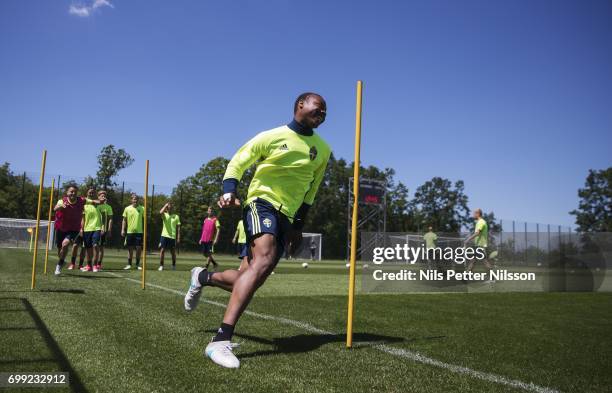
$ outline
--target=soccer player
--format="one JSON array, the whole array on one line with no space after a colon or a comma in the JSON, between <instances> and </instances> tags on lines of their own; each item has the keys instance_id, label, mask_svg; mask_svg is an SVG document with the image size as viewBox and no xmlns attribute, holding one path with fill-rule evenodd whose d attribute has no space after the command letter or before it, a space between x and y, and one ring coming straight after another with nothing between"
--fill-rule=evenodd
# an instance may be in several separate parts
<instances>
[{"instance_id":1,"label":"soccer player","mask_svg":"<svg viewBox=\"0 0 612 393\"><path fill-rule=\"evenodd\" d=\"M99 200L91 200L78 196L78 189L76 185L69 185L66 190L66 194L62 199L58 201L54 209L56 217L55 221L55 225L57 229L57 244L59 249L59 259L55 271L55 275L58 276L61 274L61 270L65 262L64 260L67 253L81 230L81 225L84 206L89 203L98 204Z\"/></svg>"},{"instance_id":2,"label":"soccer player","mask_svg":"<svg viewBox=\"0 0 612 393\"><path fill-rule=\"evenodd\" d=\"M172 270L176 270L176 253L175 246L180 243L180 219L178 215L172 213L172 206L171 202L168 202L161 208L160 213L162 220L162 231L160 241L160 265L158 269L160 271L164 270L164 259L166 250L170 250L172 258Z\"/></svg>"},{"instance_id":3,"label":"soccer player","mask_svg":"<svg viewBox=\"0 0 612 393\"><path fill-rule=\"evenodd\" d=\"M80 270L85 271L91 271L98 272L99 270L98 264L99 258L99 246L101 238L102 221L100 213L96 206L92 204L85 204L81 224L80 236L83 238L83 249L85 249L87 254L87 265ZM88 192L88 196L92 194ZM93 261L93 268L92 265L92 259Z\"/></svg>"},{"instance_id":4,"label":"soccer player","mask_svg":"<svg viewBox=\"0 0 612 393\"><path fill-rule=\"evenodd\" d=\"M483 249L485 256L483 262L490 271L493 267L490 263L488 259L488 254L487 250L488 244L488 225L486 221L482 218L482 211L479 207L473 211L473 217L475 221L475 230L473 234L466 239L465 243L467 244L473 240L476 247ZM472 259L467 267L467 271L470 272L474 269L475 259Z\"/></svg>"},{"instance_id":5,"label":"soccer player","mask_svg":"<svg viewBox=\"0 0 612 393\"><path fill-rule=\"evenodd\" d=\"M144 207L140 205L138 196L132 192L130 200L131 204L124 209L122 217L123 217L122 221L121 236L125 238L125 243L128 248L128 263L124 268L124 270L130 270L132 267L132 261L135 250L136 258L136 268L141 271L140 260L143 245L144 211Z\"/></svg>"},{"instance_id":6,"label":"soccer player","mask_svg":"<svg viewBox=\"0 0 612 393\"><path fill-rule=\"evenodd\" d=\"M111 206L107 202L107 194L106 190L100 190L98 193L98 199L100 203L97 208L101 216L101 237L99 246L99 250L98 269L101 270L104 256L104 248L106 241L111 239L112 233L113 211Z\"/></svg>"},{"instance_id":7,"label":"soccer player","mask_svg":"<svg viewBox=\"0 0 612 393\"><path fill-rule=\"evenodd\" d=\"M223 182L223 194L219 199L218 205L223 208L239 205L236 193L238 183L247 168L259 161L244 204L243 217L251 258L246 268L239 270L232 269L221 272L209 272L206 268L197 267L192 269L190 287L184 299L185 310L192 311L197 305L204 286L215 286L232 292L219 330L205 349L205 355L221 367L238 368L241 363L231 350L235 345L230 342L236 324L258 288L264 283L282 256L285 245L290 242L297 248L301 242L303 223L309 208L312 204L323 177L331 152L330 148L314 130L326 119L326 103L320 95L313 93L304 93L297 98L294 104L294 120L287 125L260 133L239 149L228 165Z\"/></svg>"},{"instance_id":8,"label":"soccer player","mask_svg":"<svg viewBox=\"0 0 612 393\"><path fill-rule=\"evenodd\" d=\"M79 231L78 237L74 240L72 249L71 262L67 270L71 270L75 268L76 260L78 254L79 256L79 267L78 265L79 270L82 270L85 258L86 251L86 247L85 247L83 235L81 231ZM86 193L87 199L85 200L93 200L95 195L95 191L93 188L89 188ZM79 247L80 249L80 256L79 253Z\"/></svg>"},{"instance_id":9,"label":"soccer player","mask_svg":"<svg viewBox=\"0 0 612 393\"><path fill-rule=\"evenodd\" d=\"M244 223L242 219L238 223L234 237L232 240L232 244L237 244L238 258L242 261L238 270L245 268L248 264L248 248L246 242L246 233L244 227Z\"/></svg>"},{"instance_id":10,"label":"soccer player","mask_svg":"<svg viewBox=\"0 0 612 393\"><path fill-rule=\"evenodd\" d=\"M214 247L217 243L220 231L220 223L218 219L215 215L212 207L208 207L207 216L203 222L201 236L199 242L203 254L207 259L206 270L212 262L214 268L216 269L218 266L217 262L213 259Z\"/></svg>"},{"instance_id":11,"label":"soccer player","mask_svg":"<svg viewBox=\"0 0 612 393\"><path fill-rule=\"evenodd\" d=\"M311 261L314 261L315 257L316 249L317 251L317 246L315 241L313 237L310 242L310 247Z\"/></svg>"},{"instance_id":12,"label":"soccer player","mask_svg":"<svg viewBox=\"0 0 612 393\"><path fill-rule=\"evenodd\" d=\"M425 246L426 250L432 249L436 248L436 243L438 238L437 234L433 232L433 228L434 227L430 226L428 228L428 232L423 235L423 238L425 242ZM434 260L430 260L429 256L429 252L427 252L426 261L427 259L428 269L430 269L433 267L438 265Z\"/></svg>"}]
</instances>

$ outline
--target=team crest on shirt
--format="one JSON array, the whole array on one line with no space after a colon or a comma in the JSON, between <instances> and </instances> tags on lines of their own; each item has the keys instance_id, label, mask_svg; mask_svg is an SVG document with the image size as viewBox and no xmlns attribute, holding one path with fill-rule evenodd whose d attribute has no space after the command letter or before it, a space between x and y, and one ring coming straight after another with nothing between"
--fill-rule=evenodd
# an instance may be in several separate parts
<instances>
[{"instance_id":1,"label":"team crest on shirt","mask_svg":"<svg viewBox=\"0 0 612 393\"><path fill-rule=\"evenodd\" d=\"M313 161L316 159L318 153L316 147L314 146L312 146L309 152L310 160Z\"/></svg>"},{"instance_id":2,"label":"team crest on shirt","mask_svg":"<svg viewBox=\"0 0 612 393\"><path fill-rule=\"evenodd\" d=\"M264 226L268 228L270 228L272 223L270 219L269 218L265 218L263 221Z\"/></svg>"}]
</instances>

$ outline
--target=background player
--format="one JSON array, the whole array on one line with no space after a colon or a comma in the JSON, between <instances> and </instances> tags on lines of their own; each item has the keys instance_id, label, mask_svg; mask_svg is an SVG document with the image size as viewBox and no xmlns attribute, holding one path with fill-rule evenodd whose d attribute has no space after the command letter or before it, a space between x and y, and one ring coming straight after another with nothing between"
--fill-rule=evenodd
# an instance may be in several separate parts
<instances>
[{"instance_id":1,"label":"background player","mask_svg":"<svg viewBox=\"0 0 612 393\"><path fill-rule=\"evenodd\" d=\"M79 263L78 268L82 269L84 263L86 251L83 238L83 235L80 230L79 233L73 243L72 249L71 260L68 270L71 270L75 268L76 260L77 256L79 256ZM95 195L95 191L93 188L89 188L86 193L86 200L93 200ZM78 253L80 248L80 254Z\"/></svg>"},{"instance_id":2,"label":"background player","mask_svg":"<svg viewBox=\"0 0 612 393\"><path fill-rule=\"evenodd\" d=\"M218 266L217 262L213 259L214 247L217 243L220 230L220 223L218 219L215 215L212 207L208 207L207 216L203 222L201 236L199 242L203 254L207 259L206 269L209 268L210 263L212 263L215 270Z\"/></svg>"},{"instance_id":3,"label":"background player","mask_svg":"<svg viewBox=\"0 0 612 393\"><path fill-rule=\"evenodd\" d=\"M176 270L176 244L180 244L180 217L176 214L172 213L172 206L171 202L168 202L161 208L160 213L162 220L162 231L160 241L160 265L158 269L161 272L164 268L164 259L166 250L170 250L172 258L172 270Z\"/></svg>"},{"instance_id":4,"label":"background player","mask_svg":"<svg viewBox=\"0 0 612 393\"><path fill-rule=\"evenodd\" d=\"M86 204L83 210L83 214L81 224L81 230L80 234L83 240L83 249L86 250L87 256L87 265L80 269L83 271L91 271L98 272L99 270L98 264L99 258L99 246L101 238L101 234L102 222L99 210L92 204ZM96 192L88 192L88 196Z\"/></svg>"},{"instance_id":5,"label":"background player","mask_svg":"<svg viewBox=\"0 0 612 393\"><path fill-rule=\"evenodd\" d=\"M302 240L302 229L307 211L313 203L331 153L330 147L312 130L325 121L326 103L320 95L313 93L304 93L297 98L294 104L294 119L290 124L260 133L239 149L228 165L223 182L223 193L218 202L220 207L225 208L239 204L236 198L237 185L245 170L257 161L258 165L250 185L243 212L243 218L250 248L251 260L245 269L210 272L198 266L191 271L191 285L185 297L185 310L192 311L200 298L203 286L212 285L232 291L220 329L205 350L205 354L214 362L224 367L237 368L241 364L231 350L235 345L230 342L236 324L258 288L262 285L273 270L283 253L283 249L289 241L297 248Z\"/></svg>"},{"instance_id":6,"label":"background player","mask_svg":"<svg viewBox=\"0 0 612 393\"><path fill-rule=\"evenodd\" d=\"M475 220L475 229L473 234L466 239L465 243L467 244L474 239L474 245L479 248L482 248L485 256L483 260L484 265L490 270L494 267L491 264L488 259L488 225L486 221L482 218L482 211L479 207L473 211L473 217ZM474 269L475 259L473 259L468 263L467 271L470 272Z\"/></svg>"},{"instance_id":7,"label":"background player","mask_svg":"<svg viewBox=\"0 0 612 393\"><path fill-rule=\"evenodd\" d=\"M314 238L312 238L309 246L311 257L311 261L314 261L317 248L316 242L315 242Z\"/></svg>"},{"instance_id":8,"label":"background player","mask_svg":"<svg viewBox=\"0 0 612 393\"><path fill-rule=\"evenodd\" d=\"M112 207L107 203L107 193L104 189L98 192L98 199L100 203L97 207L101 217L101 238L99 246L99 250L98 269L101 270L104 256L104 247L106 242L110 240L112 235L113 213Z\"/></svg>"},{"instance_id":9,"label":"background player","mask_svg":"<svg viewBox=\"0 0 612 393\"><path fill-rule=\"evenodd\" d=\"M245 268L248 263L248 249L246 237L246 233L244 227L244 222L241 218L237 225L235 234L233 240L232 238L232 243L237 245L238 258L242 261L238 270Z\"/></svg>"},{"instance_id":10,"label":"background player","mask_svg":"<svg viewBox=\"0 0 612 393\"><path fill-rule=\"evenodd\" d=\"M423 235L423 238L425 242L425 246L426 250L432 249L436 248L436 243L438 238L437 234L433 232L433 226L428 226L428 232ZM433 257L430 260L429 256L425 258L427 262L428 269L437 268L438 264Z\"/></svg>"},{"instance_id":11,"label":"background player","mask_svg":"<svg viewBox=\"0 0 612 393\"><path fill-rule=\"evenodd\" d=\"M128 248L128 263L124 268L124 270L130 270L132 267L132 260L135 250L136 258L136 266L138 270L141 270L140 263L141 252L142 252L144 225L144 207L138 204L139 200L138 196L134 192L131 195L131 204L124 209L123 214L121 234L125 239L125 243Z\"/></svg>"}]
</instances>

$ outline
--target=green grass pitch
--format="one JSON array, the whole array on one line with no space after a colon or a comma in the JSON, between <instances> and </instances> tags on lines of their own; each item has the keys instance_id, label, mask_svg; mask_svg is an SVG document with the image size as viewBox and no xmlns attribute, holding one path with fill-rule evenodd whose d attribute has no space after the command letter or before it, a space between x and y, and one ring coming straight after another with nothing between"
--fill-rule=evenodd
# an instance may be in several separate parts
<instances>
[{"instance_id":1,"label":"green grass pitch","mask_svg":"<svg viewBox=\"0 0 612 393\"><path fill-rule=\"evenodd\" d=\"M460 293L438 294L362 294L356 295L355 348L345 349L347 271L343 261L314 262L305 270L300 263L282 261L274 274L258 292L237 327L234 340L242 345L235 351L243 363L238 371L222 369L202 356L203 348L219 325L229 294L216 288L206 288L199 308L191 314L183 310L181 294L188 288L188 270L202 262L197 255L180 255L177 271L157 272L157 256L149 255L148 289L140 289L138 271L124 272L125 252L109 252L102 273L86 273L64 270L64 276L57 278L52 274L56 256L50 258L49 275L38 274L37 289L30 291L31 254L27 251L0 249L0 372L27 371L70 371L73 391L84 392L506 392L519 391L606 392L612 385L612 293ZM237 266L237 258L220 257L221 268Z\"/></svg>"}]
</instances>

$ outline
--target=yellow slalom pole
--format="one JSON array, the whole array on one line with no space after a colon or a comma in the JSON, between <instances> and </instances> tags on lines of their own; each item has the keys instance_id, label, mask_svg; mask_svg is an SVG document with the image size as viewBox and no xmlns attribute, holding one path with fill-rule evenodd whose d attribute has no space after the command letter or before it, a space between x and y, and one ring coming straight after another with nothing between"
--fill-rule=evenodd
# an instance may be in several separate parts
<instances>
[{"instance_id":1,"label":"yellow slalom pole","mask_svg":"<svg viewBox=\"0 0 612 393\"><path fill-rule=\"evenodd\" d=\"M32 268L31 289L34 290L35 286L37 254L38 246L38 238L40 222L40 218L42 199L43 187L45 170L46 166L46 161L47 151L43 149L43 153L41 169L37 209L37 215L35 231L34 242L34 248L33 257Z\"/></svg>"},{"instance_id":2,"label":"yellow slalom pole","mask_svg":"<svg viewBox=\"0 0 612 393\"><path fill-rule=\"evenodd\" d=\"M48 220L47 233L45 253L44 266L44 274L46 275L47 273L47 269L48 255L50 239L51 231L51 221L53 205L53 200L55 180L53 177L51 187L50 196L48 216Z\"/></svg>"},{"instance_id":3,"label":"yellow slalom pole","mask_svg":"<svg viewBox=\"0 0 612 393\"><path fill-rule=\"evenodd\" d=\"M148 199L148 192L149 170L149 160L146 160L145 186L144 199L144 223L143 228L144 232L143 237L143 245L142 249L143 257L142 273L141 280L141 288L145 290L146 277L146 273L147 263L146 265L147 257L147 221Z\"/></svg>"},{"instance_id":4,"label":"yellow slalom pole","mask_svg":"<svg viewBox=\"0 0 612 393\"><path fill-rule=\"evenodd\" d=\"M363 85L362 81L357 81L356 113L355 136L355 151L354 164L353 187L353 203L350 258L349 281L348 309L346 347L351 349L353 338L354 293L355 291L355 267L356 261L357 239L358 205L359 207L359 180L360 158L361 130L362 100L362 91Z\"/></svg>"}]
</instances>

